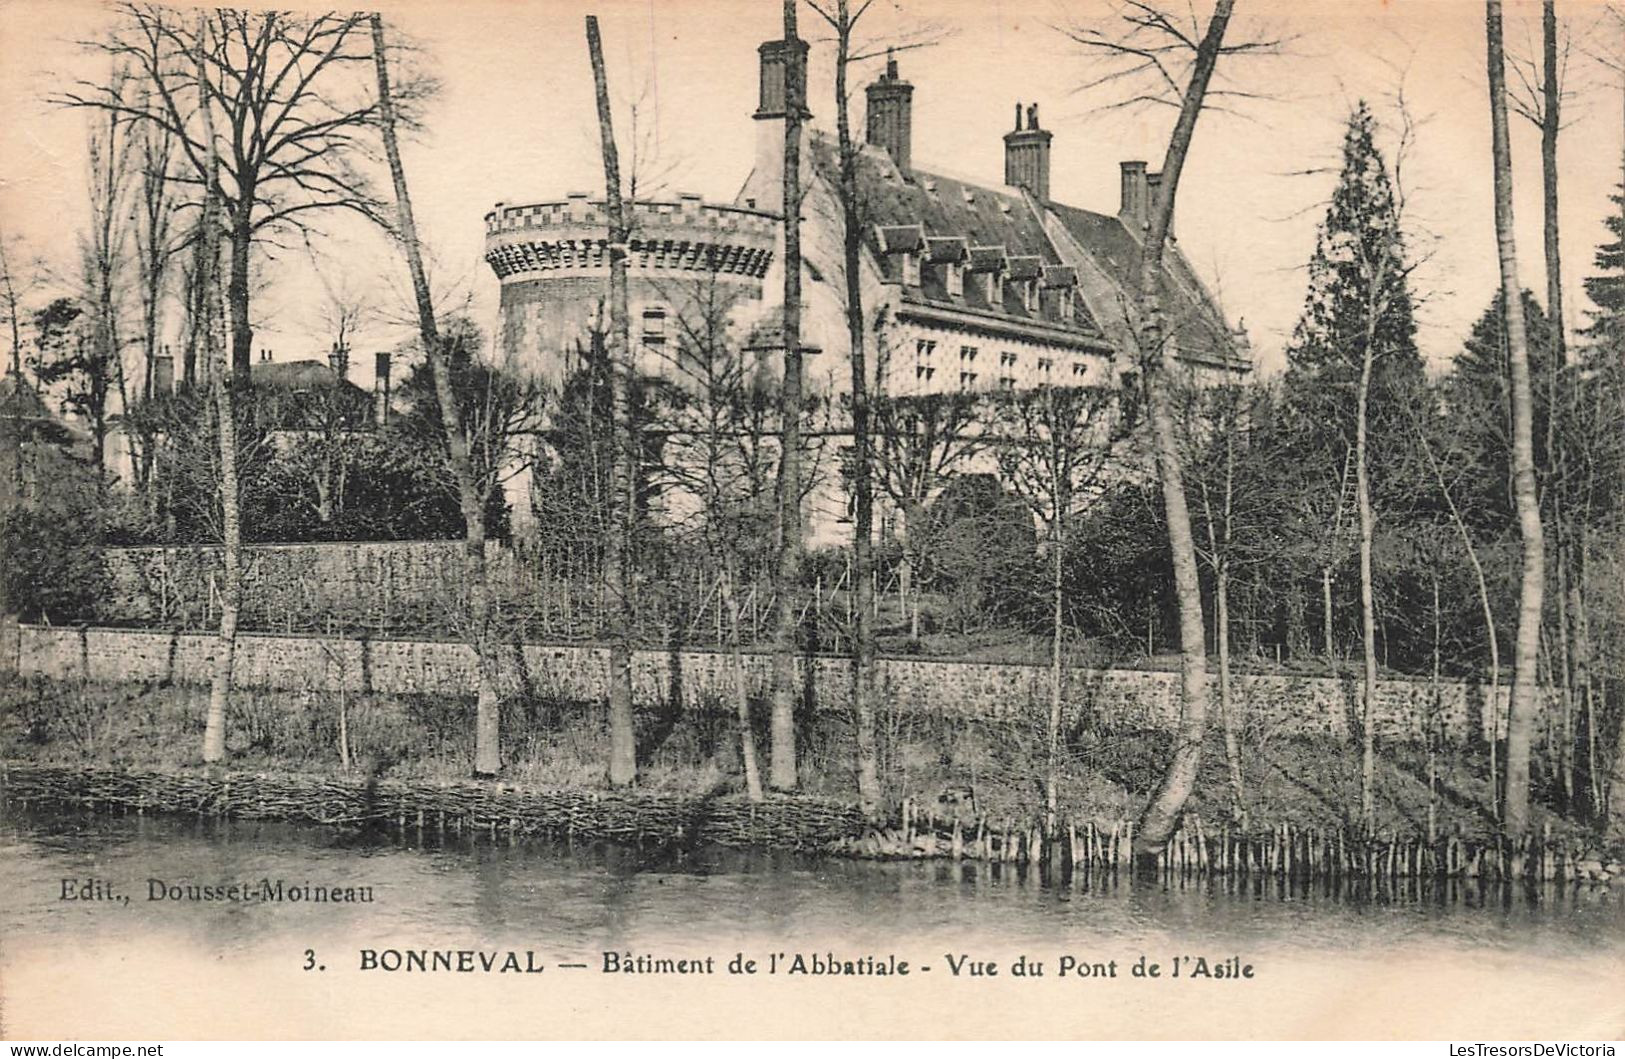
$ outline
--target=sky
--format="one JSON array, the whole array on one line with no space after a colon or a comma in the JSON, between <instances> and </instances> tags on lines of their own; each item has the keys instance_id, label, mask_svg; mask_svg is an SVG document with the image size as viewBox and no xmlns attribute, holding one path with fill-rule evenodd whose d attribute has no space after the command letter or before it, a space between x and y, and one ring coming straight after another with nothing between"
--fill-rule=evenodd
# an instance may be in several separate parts
<instances>
[{"instance_id":1,"label":"sky","mask_svg":"<svg viewBox=\"0 0 1625 1059\"><path fill-rule=\"evenodd\" d=\"M1443 370L1497 287L1482 5L1470 0L1241 0L1229 39L1283 39L1275 54L1224 60L1218 85L1241 93L1201 118L1179 192L1176 229L1179 244L1235 322L1244 321L1263 372L1278 371L1304 296L1305 271L1335 178L1345 119L1357 99L1368 99L1383 124L1382 146L1393 160L1405 108L1415 128L1401 170L1422 350L1432 369ZM752 167L758 43L781 35L777 0L462 0L457 4L387 0L382 7L394 30L414 41L442 86L405 158L420 229L434 256L437 284L489 329L496 323L498 284L482 261L483 215L496 202L546 201L576 190L601 193L603 181L582 15L600 16L622 152L631 152L634 108L642 164L665 188L730 201ZM997 184L1014 104L1036 102L1053 140L1052 196L1061 202L1109 213L1117 209L1119 160L1143 158L1159 169L1174 115L1169 108L1114 108L1120 87L1087 87L1106 67L1062 32L1110 14L1101 0L877 0L866 17L871 40L890 40L928 20L941 32L933 45L900 53L901 74L913 84L915 165ZM47 98L68 79L105 73L78 44L108 22L108 8L85 0L0 0L0 227L68 275L86 213L85 114L53 107ZM1625 154L1620 81L1595 56L1625 54L1620 27L1590 0L1558 0L1570 44L1560 154L1564 284L1572 326L1587 305L1582 288ZM328 342L320 308L326 288L347 291L379 306L358 347L388 348L409 334L404 264L382 236L361 224L338 221L316 243L279 252L257 306L257 344L281 360L322 356ZM1512 116L1520 280L1544 296L1538 135L1528 121ZM802 5L802 35L812 41L810 101L815 123L833 128L832 43L816 12ZM1536 52L1539 5L1517 0L1507 5L1507 47L1516 56ZM879 71L875 61L856 73L853 116L861 129L861 87ZM368 384L371 358L362 353L355 381Z\"/></svg>"}]
</instances>

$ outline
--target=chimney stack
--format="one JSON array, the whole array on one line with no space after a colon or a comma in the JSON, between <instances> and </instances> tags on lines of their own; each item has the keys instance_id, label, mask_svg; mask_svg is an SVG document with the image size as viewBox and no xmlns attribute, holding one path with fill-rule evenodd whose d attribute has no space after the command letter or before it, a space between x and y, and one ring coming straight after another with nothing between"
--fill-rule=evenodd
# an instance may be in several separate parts
<instances>
[{"instance_id":1,"label":"chimney stack","mask_svg":"<svg viewBox=\"0 0 1625 1059\"><path fill-rule=\"evenodd\" d=\"M753 117L759 120L784 119L787 114L785 83L788 64L793 59L797 62L802 73L803 104L802 113L803 119L811 116L805 105L805 75L808 44L799 38L794 40L777 40L764 42L759 47L760 80L759 85L759 106Z\"/></svg>"},{"instance_id":2,"label":"chimney stack","mask_svg":"<svg viewBox=\"0 0 1625 1059\"><path fill-rule=\"evenodd\" d=\"M374 417L376 424L380 427L386 426L388 421L391 391L390 385L391 363L391 354L387 352L378 352L375 357Z\"/></svg>"},{"instance_id":3,"label":"chimney stack","mask_svg":"<svg viewBox=\"0 0 1625 1059\"><path fill-rule=\"evenodd\" d=\"M168 395L174 392L174 359L167 351L168 347L164 346L165 352L153 358L153 371L152 396Z\"/></svg>"},{"instance_id":4,"label":"chimney stack","mask_svg":"<svg viewBox=\"0 0 1625 1059\"><path fill-rule=\"evenodd\" d=\"M1016 107L1016 126L1014 131L1005 134L1005 185L1025 188L1043 203L1049 201L1050 181L1050 148L1052 133L1039 127L1037 103L1031 104L1026 108L1026 128L1022 123L1022 109L1019 102Z\"/></svg>"},{"instance_id":5,"label":"chimney stack","mask_svg":"<svg viewBox=\"0 0 1625 1059\"><path fill-rule=\"evenodd\" d=\"M759 47L759 105L753 116L756 124L756 142L752 177L747 183L748 197L756 199L758 209L771 213L782 212L782 177L787 115L786 76L793 62L800 73L799 113L803 122L812 116L806 105L806 79L808 43L799 39L764 41Z\"/></svg>"},{"instance_id":6,"label":"chimney stack","mask_svg":"<svg viewBox=\"0 0 1625 1059\"><path fill-rule=\"evenodd\" d=\"M1150 190L1146 161L1120 161L1121 179L1121 194L1119 216L1132 232L1137 234L1144 229L1148 219Z\"/></svg>"},{"instance_id":7,"label":"chimney stack","mask_svg":"<svg viewBox=\"0 0 1625 1059\"><path fill-rule=\"evenodd\" d=\"M338 342L333 342L329 356L329 365L335 376L340 380L346 379L349 365L349 351L346 346Z\"/></svg>"},{"instance_id":8,"label":"chimney stack","mask_svg":"<svg viewBox=\"0 0 1625 1059\"><path fill-rule=\"evenodd\" d=\"M884 74L866 87L867 102L866 119L866 143L884 148L891 156L900 171L907 175L910 169L912 122L911 118L913 85L900 79L896 60L889 50Z\"/></svg>"}]
</instances>

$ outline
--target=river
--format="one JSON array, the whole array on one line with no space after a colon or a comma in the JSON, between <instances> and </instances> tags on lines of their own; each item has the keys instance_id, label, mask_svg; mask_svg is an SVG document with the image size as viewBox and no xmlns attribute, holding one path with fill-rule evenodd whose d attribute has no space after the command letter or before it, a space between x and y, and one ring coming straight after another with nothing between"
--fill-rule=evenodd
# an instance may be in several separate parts
<instances>
[{"instance_id":1,"label":"river","mask_svg":"<svg viewBox=\"0 0 1625 1059\"><path fill-rule=\"evenodd\" d=\"M518 1035L668 1034L923 1035L1249 1036L1264 1033L1376 1036L1615 1036L1625 1028L1625 907L1618 888L1505 888L1472 884L1405 885L1373 894L1267 883L1240 888L1048 877L1033 869L938 862L877 863L773 853L458 838L424 843L415 836L268 823L2 810L0 820L0 1014L9 1035L43 1037L319 1036ZM472 972L420 973L384 969L410 951L473 962ZM791 973L797 953L805 972L833 963L861 973L908 963L908 975ZM520 965L494 974L511 951ZM678 967L684 974L617 970Z\"/></svg>"}]
</instances>

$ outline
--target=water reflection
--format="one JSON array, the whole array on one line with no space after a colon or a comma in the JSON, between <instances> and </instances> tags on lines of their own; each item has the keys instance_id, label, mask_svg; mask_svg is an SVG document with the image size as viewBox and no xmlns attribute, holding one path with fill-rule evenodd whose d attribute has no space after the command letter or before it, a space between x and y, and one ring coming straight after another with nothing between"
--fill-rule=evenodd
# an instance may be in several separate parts
<instances>
[{"instance_id":1,"label":"water reflection","mask_svg":"<svg viewBox=\"0 0 1625 1059\"><path fill-rule=\"evenodd\" d=\"M1022 865L940 861L875 863L773 852L527 840L431 832L357 831L272 823L41 813L0 806L0 892L10 896L0 909L0 934L11 938L144 931L181 934L220 947L245 947L275 936L408 938L415 944L514 944L517 939L587 956L602 948L755 936L830 940L907 939L922 943L972 934L1020 943L1082 939L1158 939L1363 949L1414 941L1559 954L1625 943L1625 905L1619 894L1598 888L1505 886L1485 880L1290 880L1265 878L1146 882L1118 874ZM148 878L201 884L265 878L374 887L376 901L370 905L148 902ZM58 900L62 879L108 879L132 898L128 907Z\"/></svg>"}]
</instances>

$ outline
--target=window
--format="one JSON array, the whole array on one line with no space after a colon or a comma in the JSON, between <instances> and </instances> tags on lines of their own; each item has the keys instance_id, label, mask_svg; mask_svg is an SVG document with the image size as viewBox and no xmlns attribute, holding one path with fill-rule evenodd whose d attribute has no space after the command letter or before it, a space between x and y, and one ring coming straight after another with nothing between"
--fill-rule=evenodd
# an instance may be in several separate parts
<instances>
[{"instance_id":1,"label":"window","mask_svg":"<svg viewBox=\"0 0 1625 1059\"><path fill-rule=\"evenodd\" d=\"M662 307L649 307L642 312L643 328L643 342L648 345L660 345L664 343L666 335L666 310Z\"/></svg>"},{"instance_id":2,"label":"window","mask_svg":"<svg viewBox=\"0 0 1625 1059\"><path fill-rule=\"evenodd\" d=\"M1010 352L1001 352L999 362L1001 367L1008 367L1013 368L1017 362L1017 354Z\"/></svg>"},{"instance_id":3,"label":"window","mask_svg":"<svg viewBox=\"0 0 1625 1059\"><path fill-rule=\"evenodd\" d=\"M1063 289L1058 292L1058 316L1063 321L1071 321L1074 317L1074 309L1073 292L1069 289Z\"/></svg>"},{"instance_id":4,"label":"window","mask_svg":"<svg viewBox=\"0 0 1625 1059\"><path fill-rule=\"evenodd\" d=\"M952 297L963 297L963 270L962 265L955 263L950 263L945 266L945 274L947 293Z\"/></svg>"},{"instance_id":5,"label":"window","mask_svg":"<svg viewBox=\"0 0 1625 1059\"><path fill-rule=\"evenodd\" d=\"M1013 376L1005 375L999 377L998 383L1000 388L1006 390L1013 390L1015 385L1015 379Z\"/></svg>"},{"instance_id":6,"label":"window","mask_svg":"<svg viewBox=\"0 0 1625 1059\"><path fill-rule=\"evenodd\" d=\"M1050 374L1053 368L1053 359L1049 358L1037 358L1037 366L1040 372L1047 376Z\"/></svg>"},{"instance_id":7,"label":"window","mask_svg":"<svg viewBox=\"0 0 1625 1059\"><path fill-rule=\"evenodd\" d=\"M916 367L916 375L917 379L921 379L930 380L934 375L935 368L930 366L922 366Z\"/></svg>"},{"instance_id":8,"label":"window","mask_svg":"<svg viewBox=\"0 0 1625 1059\"><path fill-rule=\"evenodd\" d=\"M960 357L961 361L968 364L974 362L978 352L978 348L974 346L961 346L960 353Z\"/></svg>"},{"instance_id":9,"label":"window","mask_svg":"<svg viewBox=\"0 0 1625 1059\"><path fill-rule=\"evenodd\" d=\"M1086 376L1089 367L1083 363L1074 363L1072 366L1072 374L1076 377Z\"/></svg>"},{"instance_id":10,"label":"window","mask_svg":"<svg viewBox=\"0 0 1625 1059\"><path fill-rule=\"evenodd\" d=\"M902 272L904 284L908 286L919 286L921 282L920 269L920 262L918 256L912 253L903 253L902 258Z\"/></svg>"},{"instance_id":11,"label":"window","mask_svg":"<svg viewBox=\"0 0 1625 1059\"><path fill-rule=\"evenodd\" d=\"M924 339L916 339L916 353L918 357L925 358L929 357L934 353L936 342L932 340Z\"/></svg>"},{"instance_id":12,"label":"window","mask_svg":"<svg viewBox=\"0 0 1625 1059\"><path fill-rule=\"evenodd\" d=\"M978 376L977 372L969 371L960 371L960 386L962 390L969 390L975 387Z\"/></svg>"}]
</instances>

